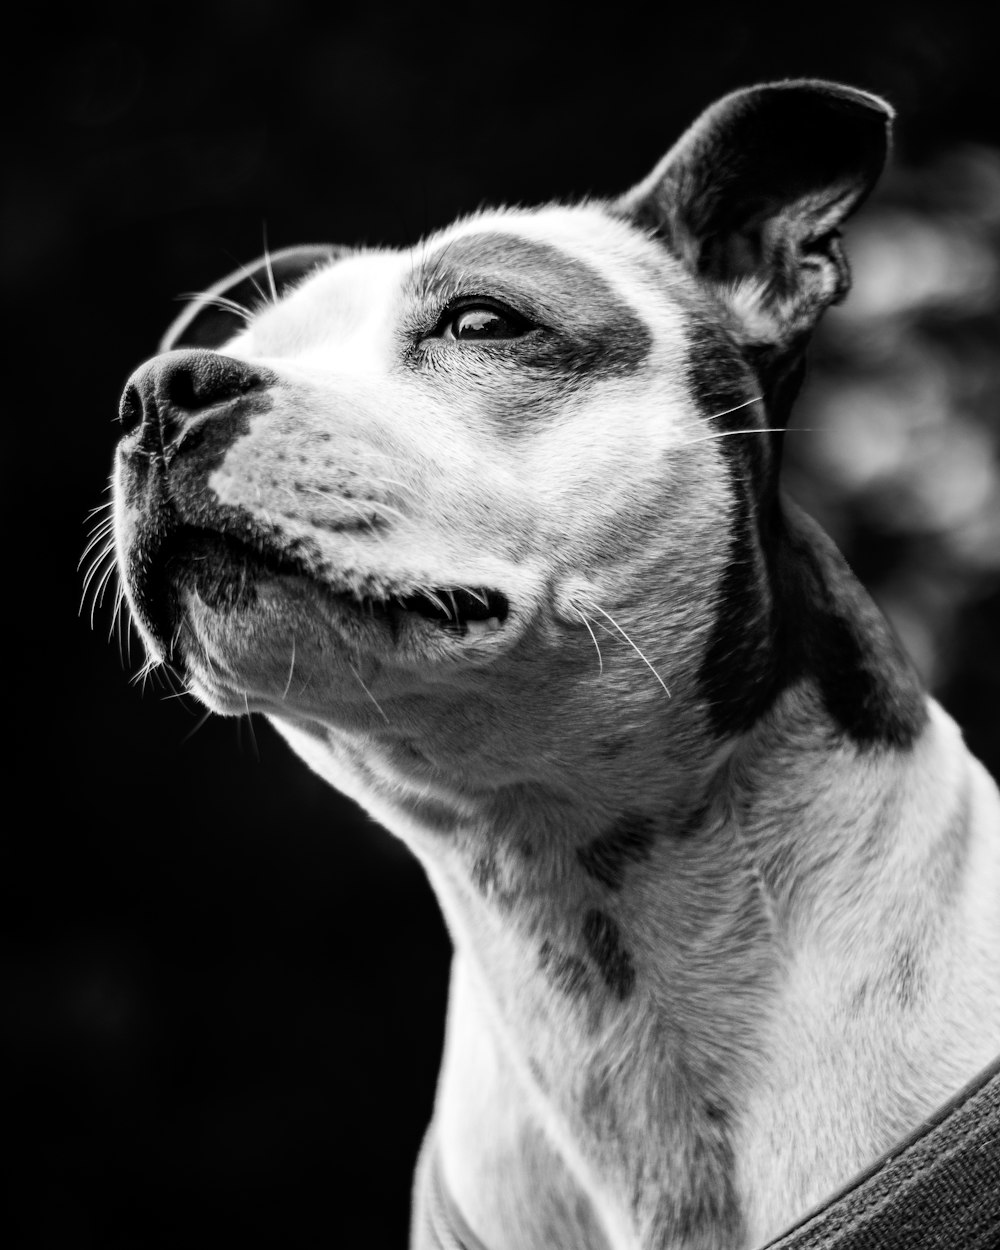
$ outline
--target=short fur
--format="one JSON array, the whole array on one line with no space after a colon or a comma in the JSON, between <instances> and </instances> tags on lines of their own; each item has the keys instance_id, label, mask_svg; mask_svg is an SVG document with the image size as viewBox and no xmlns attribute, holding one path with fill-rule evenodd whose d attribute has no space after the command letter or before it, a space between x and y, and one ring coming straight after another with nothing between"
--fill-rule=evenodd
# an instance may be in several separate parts
<instances>
[{"instance_id":1,"label":"short fur","mask_svg":"<svg viewBox=\"0 0 1000 1250\"><path fill-rule=\"evenodd\" d=\"M455 944L446 1051L427 1151L469 1228L489 1250L729 1250L761 1244L891 1145L1000 1051L1000 799L947 716L923 692L891 633L826 537L779 495L780 432L801 377L802 352L817 318L849 285L837 230L873 186L886 152L889 106L853 89L807 80L748 89L713 105L638 187L617 201L478 213L404 251L294 248L215 287L178 319L163 347L128 383L115 476L116 541L125 593L153 664L166 663L217 713L264 712L309 765L398 833L427 868ZM415 1247L433 1246L422 1181L416 1194Z\"/></svg>"}]
</instances>

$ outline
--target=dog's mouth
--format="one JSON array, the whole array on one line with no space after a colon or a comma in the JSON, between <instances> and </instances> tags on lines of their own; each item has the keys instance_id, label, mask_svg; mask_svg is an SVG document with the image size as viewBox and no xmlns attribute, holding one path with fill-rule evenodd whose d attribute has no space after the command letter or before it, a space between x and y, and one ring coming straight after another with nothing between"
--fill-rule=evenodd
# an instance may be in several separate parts
<instances>
[{"instance_id":1,"label":"dog's mouth","mask_svg":"<svg viewBox=\"0 0 1000 1250\"><path fill-rule=\"evenodd\" d=\"M404 618L414 614L447 632L463 637L476 637L500 631L509 613L509 602L502 593L485 587L438 587L406 595L395 595L385 598L347 596L364 616L385 619L396 633Z\"/></svg>"},{"instance_id":2,"label":"dog's mouth","mask_svg":"<svg viewBox=\"0 0 1000 1250\"><path fill-rule=\"evenodd\" d=\"M131 562L130 582L139 612L170 660L181 658L171 654L183 614L182 599L184 591L193 591L208 608L221 615L234 616L253 611L260 599L262 587L284 579L307 585L326 607L326 614L355 630L374 629L395 643L421 629L444 639L476 641L502 630L511 612L508 596L493 587L478 585L406 585L378 576L344 578L321 567L315 556L293 546L280 546L254 533L242 538L181 524L142 549Z\"/></svg>"}]
</instances>

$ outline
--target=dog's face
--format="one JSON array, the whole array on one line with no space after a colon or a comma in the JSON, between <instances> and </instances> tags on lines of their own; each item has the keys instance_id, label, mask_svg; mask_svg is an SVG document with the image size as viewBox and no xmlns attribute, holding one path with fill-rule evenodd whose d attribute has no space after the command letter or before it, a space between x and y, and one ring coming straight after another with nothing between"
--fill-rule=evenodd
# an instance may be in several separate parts
<instances>
[{"instance_id":1,"label":"dog's face","mask_svg":"<svg viewBox=\"0 0 1000 1250\"><path fill-rule=\"evenodd\" d=\"M114 483L118 560L128 600L151 657L171 662L197 696L221 713L251 710L354 729L447 727L451 741L483 741L486 725L563 717L588 680L612 680L626 702L671 697L679 710L705 702L705 658L723 611L736 534L747 597L741 609L748 634L764 625L769 591L760 539L777 470L770 440L727 437L781 421L803 342L821 310L847 287L835 229L867 193L884 159L886 108L870 96L821 84L785 84L736 94L709 111L642 185L616 202L480 214L403 251L302 248L218 286L180 318L159 355L133 374L123 397L123 417L136 427L119 444Z\"/></svg>"},{"instance_id":2,"label":"dog's face","mask_svg":"<svg viewBox=\"0 0 1000 1250\"><path fill-rule=\"evenodd\" d=\"M244 694L259 705L298 699L296 677L289 682L293 638L297 669L312 674L305 702L371 705L349 665L391 696L452 680L474 684L477 671L516 650L525 633L583 632L582 618L622 609L638 579L702 577L712 548L724 547L726 494L692 469L692 459L717 456L699 441L707 430L687 380L689 309L698 304L694 285L665 251L598 207L481 216L405 252L357 251L315 269L277 302L267 304L222 348L223 360L196 349L162 354L134 379L126 401L147 413L138 431L122 443L118 464L119 534L133 607L152 647L181 664L194 689L220 710L245 711ZM723 403L753 421L754 379L733 351Z\"/></svg>"}]
</instances>

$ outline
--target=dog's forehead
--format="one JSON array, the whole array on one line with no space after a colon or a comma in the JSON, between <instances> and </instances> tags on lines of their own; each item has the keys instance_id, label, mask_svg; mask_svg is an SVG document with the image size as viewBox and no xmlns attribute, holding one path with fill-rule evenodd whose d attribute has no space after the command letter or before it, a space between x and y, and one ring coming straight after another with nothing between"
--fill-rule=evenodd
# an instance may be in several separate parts
<instances>
[{"instance_id":1,"label":"dog's forehead","mask_svg":"<svg viewBox=\"0 0 1000 1250\"><path fill-rule=\"evenodd\" d=\"M557 316L561 313L591 324L616 324L625 333L629 324L676 335L688 284L680 265L633 227L595 206L554 206L533 210L492 210L466 218L407 249L360 249L319 270L277 304L261 310L249 330L231 345L235 352L294 357L330 349L331 344L358 345L366 359L381 342L388 349L388 334L396 317L409 303L443 304L452 296L484 293L476 287L494 281L531 294L543 310ZM355 367L363 364L361 357L353 356Z\"/></svg>"},{"instance_id":2,"label":"dog's forehead","mask_svg":"<svg viewBox=\"0 0 1000 1250\"><path fill-rule=\"evenodd\" d=\"M501 234L526 244L547 245L579 263L604 272L626 272L649 260L648 238L625 220L617 217L595 203L571 206L551 205L535 209L504 209L488 210L460 219L450 226L432 235L419 246L424 256L430 256L438 249L480 236Z\"/></svg>"},{"instance_id":3,"label":"dog's forehead","mask_svg":"<svg viewBox=\"0 0 1000 1250\"><path fill-rule=\"evenodd\" d=\"M647 321L656 321L665 306L681 300L689 285L682 266L645 234L595 203L572 206L553 205L533 210L493 210L468 217L427 239L414 253L422 269L466 266L471 272L481 267L504 272L514 280L542 283L558 301L578 300L605 308L614 299Z\"/></svg>"}]
</instances>

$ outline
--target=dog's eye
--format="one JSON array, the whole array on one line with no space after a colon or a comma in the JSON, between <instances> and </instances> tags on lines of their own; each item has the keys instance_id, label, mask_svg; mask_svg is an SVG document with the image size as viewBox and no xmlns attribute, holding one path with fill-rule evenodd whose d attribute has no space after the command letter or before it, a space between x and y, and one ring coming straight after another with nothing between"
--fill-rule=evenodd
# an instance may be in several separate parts
<instances>
[{"instance_id":1,"label":"dog's eye","mask_svg":"<svg viewBox=\"0 0 1000 1250\"><path fill-rule=\"evenodd\" d=\"M447 312L439 323L437 333L440 338L462 341L504 340L521 337L534 328L533 324L512 309L496 304L479 303L465 305Z\"/></svg>"}]
</instances>

